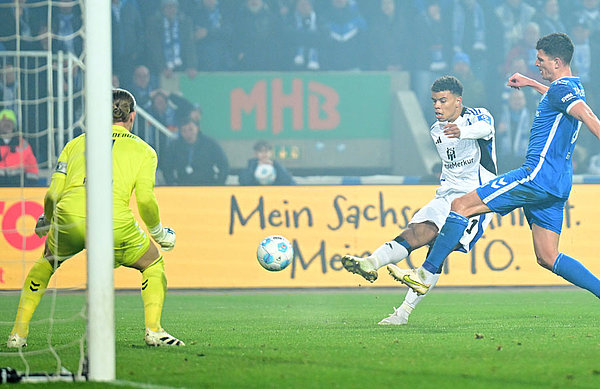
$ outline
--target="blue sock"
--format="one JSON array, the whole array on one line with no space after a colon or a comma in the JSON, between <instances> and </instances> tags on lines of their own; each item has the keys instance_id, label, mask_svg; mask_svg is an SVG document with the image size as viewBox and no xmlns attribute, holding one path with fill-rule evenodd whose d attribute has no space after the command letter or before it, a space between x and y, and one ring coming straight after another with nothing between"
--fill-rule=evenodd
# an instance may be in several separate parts
<instances>
[{"instance_id":1,"label":"blue sock","mask_svg":"<svg viewBox=\"0 0 600 389\"><path fill-rule=\"evenodd\" d=\"M435 274L442 265L446 257L453 251L467 227L468 219L461 215L451 211L445 222L444 226L439 233L430 252L422 266L431 273Z\"/></svg>"},{"instance_id":2,"label":"blue sock","mask_svg":"<svg viewBox=\"0 0 600 389\"><path fill-rule=\"evenodd\" d=\"M600 280L591 273L585 266L575 259L560 252L553 266L552 271L553 272L573 284L579 287L587 290L591 292L599 298L600 298Z\"/></svg>"},{"instance_id":3,"label":"blue sock","mask_svg":"<svg viewBox=\"0 0 600 389\"><path fill-rule=\"evenodd\" d=\"M444 262L442 262L442 263L435 273L436 274L441 274L443 270L444 264ZM430 246L427 253L426 257L428 257L431 251L431 249L432 247Z\"/></svg>"}]
</instances>

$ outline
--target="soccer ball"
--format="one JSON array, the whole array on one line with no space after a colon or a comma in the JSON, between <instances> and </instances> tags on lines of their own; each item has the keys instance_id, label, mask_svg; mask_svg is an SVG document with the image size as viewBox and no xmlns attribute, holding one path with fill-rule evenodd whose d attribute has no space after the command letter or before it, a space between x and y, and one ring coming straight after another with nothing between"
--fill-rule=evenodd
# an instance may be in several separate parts
<instances>
[{"instance_id":1,"label":"soccer ball","mask_svg":"<svg viewBox=\"0 0 600 389\"><path fill-rule=\"evenodd\" d=\"M270 271L280 271L287 267L291 262L293 258L293 248L289 241L284 237L280 235L270 235L262 240L258 246L257 251L257 259L261 266Z\"/></svg>"},{"instance_id":2,"label":"soccer ball","mask_svg":"<svg viewBox=\"0 0 600 389\"><path fill-rule=\"evenodd\" d=\"M273 184L276 178L276 172L274 166L271 164L259 164L255 170L254 175L259 184L264 185L268 185Z\"/></svg>"}]
</instances>

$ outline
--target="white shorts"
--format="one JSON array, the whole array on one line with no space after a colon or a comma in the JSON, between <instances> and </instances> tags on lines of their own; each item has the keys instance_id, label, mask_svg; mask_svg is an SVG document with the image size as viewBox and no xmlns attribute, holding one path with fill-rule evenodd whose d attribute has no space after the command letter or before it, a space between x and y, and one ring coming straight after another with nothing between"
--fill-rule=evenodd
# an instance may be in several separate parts
<instances>
[{"instance_id":1,"label":"white shorts","mask_svg":"<svg viewBox=\"0 0 600 389\"><path fill-rule=\"evenodd\" d=\"M442 197L436 197L418 211L410 220L409 224L416 224L425 222L429 222L433 223L441 230L450 211L452 201L465 193L455 193ZM492 217L492 213L481 214L470 218L466 229L459 242L461 246L457 250L464 252L468 252L482 235L485 229L491 221Z\"/></svg>"}]
</instances>

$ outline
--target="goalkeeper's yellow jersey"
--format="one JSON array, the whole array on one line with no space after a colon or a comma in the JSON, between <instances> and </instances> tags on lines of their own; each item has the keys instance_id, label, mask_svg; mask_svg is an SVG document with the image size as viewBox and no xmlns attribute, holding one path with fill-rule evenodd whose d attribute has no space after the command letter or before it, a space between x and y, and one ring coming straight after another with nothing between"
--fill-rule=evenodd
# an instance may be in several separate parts
<instances>
[{"instance_id":1,"label":"goalkeeper's yellow jersey","mask_svg":"<svg viewBox=\"0 0 600 389\"><path fill-rule=\"evenodd\" d=\"M155 174L157 166L157 157L155 151L144 141L121 126L113 125L112 130L113 145L112 152L113 176L113 212L115 225L133 221L134 217L129 205L131 196L135 187L138 209L141 217L148 228L156 227L160 222L158 204L154 194ZM67 143L59 157L56 169L52 176L52 182L45 203L46 214L53 212L46 208L50 205L48 199L53 197L57 200L56 211L75 216L85 217L86 211L86 197L85 188L86 174L85 151L85 133Z\"/></svg>"}]
</instances>

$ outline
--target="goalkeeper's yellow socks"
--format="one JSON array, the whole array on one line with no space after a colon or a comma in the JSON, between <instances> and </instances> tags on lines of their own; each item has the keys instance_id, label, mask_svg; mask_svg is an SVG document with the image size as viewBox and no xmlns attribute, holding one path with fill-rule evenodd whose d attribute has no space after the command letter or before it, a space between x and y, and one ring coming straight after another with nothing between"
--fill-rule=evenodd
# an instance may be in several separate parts
<instances>
[{"instance_id":1,"label":"goalkeeper's yellow socks","mask_svg":"<svg viewBox=\"0 0 600 389\"><path fill-rule=\"evenodd\" d=\"M164 267L163 257L161 255L154 263L149 266L142 272L143 280L142 279L141 293L144 304L145 320L145 327L155 332L161 329L160 323L162 310L167 288L167 282Z\"/></svg>"},{"instance_id":2,"label":"goalkeeper's yellow socks","mask_svg":"<svg viewBox=\"0 0 600 389\"><path fill-rule=\"evenodd\" d=\"M10 335L16 334L24 338L28 336L30 321L41 299L44 294L50 279L54 271L53 266L44 258L39 258L30 270L25 280L20 299L14 326Z\"/></svg>"}]
</instances>

